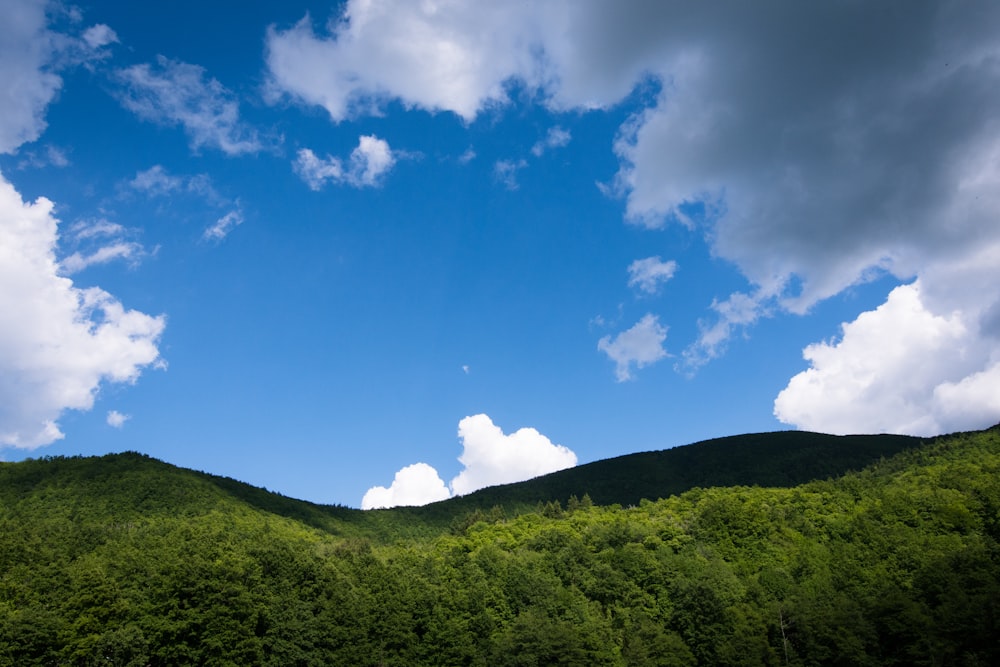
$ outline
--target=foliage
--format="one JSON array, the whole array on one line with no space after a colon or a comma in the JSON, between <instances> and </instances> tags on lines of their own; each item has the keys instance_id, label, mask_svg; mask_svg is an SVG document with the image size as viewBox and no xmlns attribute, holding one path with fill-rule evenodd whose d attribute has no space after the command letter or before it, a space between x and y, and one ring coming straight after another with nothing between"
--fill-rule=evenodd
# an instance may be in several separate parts
<instances>
[{"instance_id":1,"label":"foliage","mask_svg":"<svg viewBox=\"0 0 1000 667\"><path fill-rule=\"evenodd\" d=\"M646 479L674 478L680 489L628 504L604 504L600 484L577 485L568 495L477 505L444 503L423 512L414 508L368 513L302 503L230 480L180 469L134 453L95 458L57 458L0 464L0 665L1000 665L1000 428L982 432L952 435L873 458L873 450L905 441L868 440L867 467L845 465L859 453L828 452L819 475L781 469L804 462L817 439L774 434L726 440L734 458L754 467L746 473L721 465L725 448L717 442L684 448L691 470L645 471ZM601 466L594 464L581 479L595 479ZM820 440L849 448L857 440ZM769 445L771 437L791 451ZM694 484L714 477L720 484Z\"/></svg>"}]
</instances>

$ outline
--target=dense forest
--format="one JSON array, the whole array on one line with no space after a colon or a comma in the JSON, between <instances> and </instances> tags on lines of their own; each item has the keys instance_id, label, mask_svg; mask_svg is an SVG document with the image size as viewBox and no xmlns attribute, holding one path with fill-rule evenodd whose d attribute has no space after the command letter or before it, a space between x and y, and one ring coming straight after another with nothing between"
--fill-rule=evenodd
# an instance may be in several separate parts
<instances>
[{"instance_id":1,"label":"dense forest","mask_svg":"<svg viewBox=\"0 0 1000 667\"><path fill-rule=\"evenodd\" d=\"M606 461L420 508L370 511L314 505L132 453L90 458L50 458L0 464L0 665L1000 665L1000 428L927 440L881 436L842 438L796 433L743 436Z\"/></svg>"}]
</instances>

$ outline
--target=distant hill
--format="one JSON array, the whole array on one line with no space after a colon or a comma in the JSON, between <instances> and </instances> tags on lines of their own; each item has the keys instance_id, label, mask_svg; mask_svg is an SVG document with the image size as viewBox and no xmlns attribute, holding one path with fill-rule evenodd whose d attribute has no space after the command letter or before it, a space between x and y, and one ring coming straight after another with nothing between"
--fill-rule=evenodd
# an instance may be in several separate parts
<instances>
[{"instance_id":1,"label":"distant hill","mask_svg":"<svg viewBox=\"0 0 1000 667\"><path fill-rule=\"evenodd\" d=\"M645 665L807 665L1000 664L1000 426L984 431L923 440L894 436L833 436L791 432L737 436L591 463L518 484L496 487L425 507L367 511L307 503L215 475L187 470L135 453L90 457L55 457L0 464L0 665Z\"/></svg>"},{"instance_id":2,"label":"distant hill","mask_svg":"<svg viewBox=\"0 0 1000 667\"><path fill-rule=\"evenodd\" d=\"M836 477L921 444L920 438L894 435L835 436L808 432L788 431L725 437L664 450L631 454L577 466L522 482L491 487L427 506L364 512L346 507L323 505L294 499L229 478L180 468L136 452L93 457L46 457L14 464L0 463L0 502L8 503L31 491L51 501L63 494L73 494L75 504L90 503L109 512L144 515L166 512L176 515L200 511L225 499L241 502L256 510L289 518L332 534L394 537L419 535L442 529L471 512L501 508L510 516L535 510L539 503L566 503L569 498L588 496L594 504L627 506L674 495L695 487L738 486L790 487L813 480Z\"/></svg>"},{"instance_id":3,"label":"distant hill","mask_svg":"<svg viewBox=\"0 0 1000 667\"><path fill-rule=\"evenodd\" d=\"M579 499L586 495L597 505L637 505L642 499L653 500L678 494L695 487L741 486L791 487L813 480L840 476L850 471L860 469L922 443L920 438L896 435L860 435L836 436L810 432L785 431L718 438L664 450L631 454L581 465L522 482L492 487L406 512L414 516L439 522L467 512L487 511L496 506L504 508L508 513L534 509L539 503L566 502L572 495Z\"/></svg>"}]
</instances>

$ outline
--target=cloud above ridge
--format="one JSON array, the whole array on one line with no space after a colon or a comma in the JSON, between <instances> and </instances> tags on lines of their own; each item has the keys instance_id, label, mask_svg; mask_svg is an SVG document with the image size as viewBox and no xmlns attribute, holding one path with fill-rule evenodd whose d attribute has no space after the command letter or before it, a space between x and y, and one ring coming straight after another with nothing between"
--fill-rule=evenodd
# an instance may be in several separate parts
<instances>
[{"instance_id":1,"label":"cloud above ridge","mask_svg":"<svg viewBox=\"0 0 1000 667\"><path fill-rule=\"evenodd\" d=\"M459 422L458 435L464 448L458 459L463 466L462 471L447 486L432 466L421 462L408 466L397 472L390 487L375 486L369 489L362 499L362 510L403 505L421 505L446 499L454 495L464 495L485 487L522 481L577 465L577 456L569 448L556 444L533 428L523 428L506 435L485 413L466 417Z\"/></svg>"}]
</instances>

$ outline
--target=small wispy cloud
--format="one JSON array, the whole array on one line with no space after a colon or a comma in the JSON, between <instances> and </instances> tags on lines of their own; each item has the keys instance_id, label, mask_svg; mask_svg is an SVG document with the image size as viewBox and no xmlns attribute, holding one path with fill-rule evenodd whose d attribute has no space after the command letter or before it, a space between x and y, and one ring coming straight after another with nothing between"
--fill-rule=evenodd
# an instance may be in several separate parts
<instances>
[{"instance_id":1,"label":"small wispy cloud","mask_svg":"<svg viewBox=\"0 0 1000 667\"><path fill-rule=\"evenodd\" d=\"M469 163L477 157L476 151L470 146L458 158L458 162L464 165Z\"/></svg>"},{"instance_id":2,"label":"small wispy cloud","mask_svg":"<svg viewBox=\"0 0 1000 667\"><path fill-rule=\"evenodd\" d=\"M135 176L127 183L127 187L131 190L149 197L161 197L178 193L184 193L196 196L210 204L218 206L228 204L229 200L219 194L212 182L211 178L206 174L184 175L177 175L169 172L161 165L157 164L145 170L137 172Z\"/></svg>"},{"instance_id":3,"label":"small wispy cloud","mask_svg":"<svg viewBox=\"0 0 1000 667\"><path fill-rule=\"evenodd\" d=\"M549 129L547 135L542 139L535 143L531 150L532 154L537 157L541 157L546 152L554 148L559 148L568 145L571 139L571 133L560 126L556 126Z\"/></svg>"},{"instance_id":4,"label":"small wispy cloud","mask_svg":"<svg viewBox=\"0 0 1000 667\"><path fill-rule=\"evenodd\" d=\"M669 356L663 346L667 333L667 328L659 323L658 317L652 314L647 314L632 327L613 337L609 335L599 339L598 349L606 354L616 365L616 377L618 382L624 382L634 379L632 368L640 369Z\"/></svg>"},{"instance_id":5,"label":"small wispy cloud","mask_svg":"<svg viewBox=\"0 0 1000 667\"><path fill-rule=\"evenodd\" d=\"M507 190L514 191L520 187L517 178L517 173L528 165L525 159L514 160L504 159L496 162L494 166L494 176L495 180L503 185Z\"/></svg>"},{"instance_id":6,"label":"small wispy cloud","mask_svg":"<svg viewBox=\"0 0 1000 667\"><path fill-rule=\"evenodd\" d=\"M240 209L236 209L227 213L221 217L212 225L205 229L203 236L204 240L217 242L222 240L237 226L244 222L244 215Z\"/></svg>"},{"instance_id":7,"label":"small wispy cloud","mask_svg":"<svg viewBox=\"0 0 1000 667\"><path fill-rule=\"evenodd\" d=\"M73 252L62 259L60 265L65 276L75 274L91 266L109 263L116 260L124 261L132 268L136 267L149 253L142 244L134 240L137 230L129 230L119 224L100 218L80 220L71 225L62 240L73 248Z\"/></svg>"},{"instance_id":8,"label":"small wispy cloud","mask_svg":"<svg viewBox=\"0 0 1000 667\"><path fill-rule=\"evenodd\" d=\"M351 153L346 163L338 157L328 156L324 158L318 157L311 149L305 148L299 150L293 166L294 170L312 190L318 191L328 183L349 185L355 187L377 187L381 182L383 176L389 172L396 163L399 154L391 149L388 142L373 135L364 135L359 137L359 144Z\"/></svg>"},{"instance_id":9,"label":"small wispy cloud","mask_svg":"<svg viewBox=\"0 0 1000 667\"><path fill-rule=\"evenodd\" d=\"M135 177L128 181L126 186L129 191L141 194L151 198L187 196L199 200L213 209L216 216L214 222L207 226L202 235L202 240L211 241L221 241L236 227L244 222L245 218L240 201L227 198L217 191L211 179L207 174L185 175L172 174L161 165L155 165L147 169L136 173Z\"/></svg>"},{"instance_id":10,"label":"small wispy cloud","mask_svg":"<svg viewBox=\"0 0 1000 667\"><path fill-rule=\"evenodd\" d=\"M123 86L118 96L123 106L145 120L165 125L180 125L188 135L192 148L213 147L229 155L237 155L256 152L265 147L256 131L240 120L238 103L234 94L215 79L208 76L203 67L158 56L154 64L144 63L120 70L116 74L116 78Z\"/></svg>"},{"instance_id":11,"label":"small wispy cloud","mask_svg":"<svg viewBox=\"0 0 1000 667\"><path fill-rule=\"evenodd\" d=\"M742 292L735 292L723 301L714 300L710 307L717 316L714 321L699 320L699 338L683 351L683 368L677 368L689 374L693 373L710 361L722 355L733 335L748 328L760 319L772 316L767 297L764 293L747 294Z\"/></svg>"},{"instance_id":12,"label":"small wispy cloud","mask_svg":"<svg viewBox=\"0 0 1000 667\"><path fill-rule=\"evenodd\" d=\"M17 164L16 168L19 170L28 169L38 169L50 166L60 168L64 168L70 165L70 161L65 150L56 146L49 145L38 151L25 151L22 158Z\"/></svg>"},{"instance_id":13,"label":"small wispy cloud","mask_svg":"<svg viewBox=\"0 0 1000 667\"><path fill-rule=\"evenodd\" d=\"M119 429L123 428L125 422L132 418L130 416L114 410L107 412L106 423L113 428Z\"/></svg>"},{"instance_id":14,"label":"small wispy cloud","mask_svg":"<svg viewBox=\"0 0 1000 667\"><path fill-rule=\"evenodd\" d=\"M658 256L633 261L628 268L629 277L628 286L637 288L641 291L650 294L655 294L661 284L670 280L676 273L678 266L674 260L664 261Z\"/></svg>"}]
</instances>

